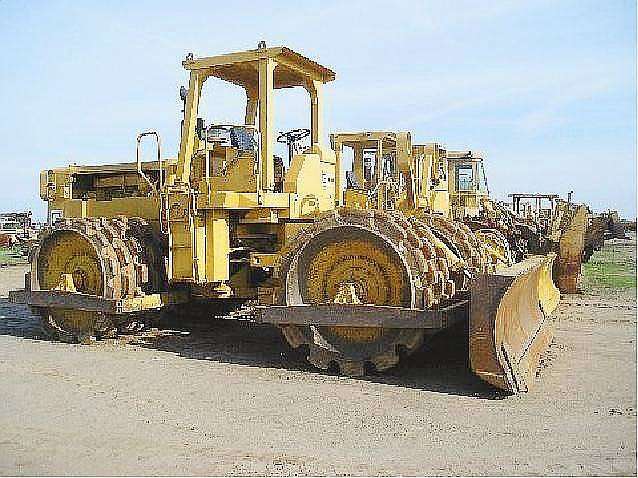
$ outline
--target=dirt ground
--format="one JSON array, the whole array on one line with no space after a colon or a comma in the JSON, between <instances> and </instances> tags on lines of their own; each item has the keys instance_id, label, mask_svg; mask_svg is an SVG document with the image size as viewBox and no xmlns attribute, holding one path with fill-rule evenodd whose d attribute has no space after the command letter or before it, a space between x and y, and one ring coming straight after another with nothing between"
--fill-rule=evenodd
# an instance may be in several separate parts
<instances>
[{"instance_id":1,"label":"dirt ground","mask_svg":"<svg viewBox=\"0 0 638 478\"><path fill-rule=\"evenodd\" d=\"M0 474L107 475L241 474L382 475L462 474L517 475L636 475L636 289L606 289L590 285L584 294L562 298L554 342L543 360L536 388L528 394L507 397L478 380L467 370L465 342L453 334L443 335L388 374L360 379L342 378L314 371L288 348L274 328L229 322L172 324L168 330L87 345L56 344L42 338L37 320L24 308L0 299ZM0 295L22 284L24 267L0 268ZM635 261L635 241L614 241L623 261Z\"/></svg>"}]
</instances>

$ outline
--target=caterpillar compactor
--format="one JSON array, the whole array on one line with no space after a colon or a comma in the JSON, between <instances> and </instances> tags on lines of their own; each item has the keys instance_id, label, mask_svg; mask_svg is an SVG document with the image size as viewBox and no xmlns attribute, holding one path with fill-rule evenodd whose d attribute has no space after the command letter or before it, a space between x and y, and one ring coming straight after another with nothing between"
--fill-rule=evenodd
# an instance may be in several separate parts
<instances>
[{"instance_id":1,"label":"caterpillar compactor","mask_svg":"<svg viewBox=\"0 0 638 478\"><path fill-rule=\"evenodd\" d=\"M508 195L513 199L511 205L494 201L490 198L483 156L472 151L449 151L448 157L450 179L449 186L452 217L465 222L473 231L491 227L501 232L508 240L514 259L518 260L532 254L546 254L553 251L557 255L553 267L553 278L562 293L576 293L585 250L586 234L589 212L585 205L572 203L570 198L566 202L556 194L527 194L517 193Z\"/></svg>"},{"instance_id":2,"label":"caterpillar compactor","mask_svg":"<svg viewBox=\"0 0 638 478\"><path fill-rule=\"evenodd\" d=\"M24 292L16 293L40 314L45 329L60 339L74 341L116 332L135 318L177 305L181 308L196 303L205 308L229 301L247 304L253 321L278 325L292 347L306 347L309 362L322 369L336 368L345 374L360 375L370 368L381 371L396 365L400 356L416 349L426 337L469 317L472 368L478 375L498 387L515 392L527 389L548 336L548 318L558 299L551 282L551 256L537 256L513 265L495 245L449 216L444 150L436 145L412 146L408 133L379 134L355 151L356 159L342 182L342 140L333 137L334 149L322 144L323 85L335 79L334 72L285 47L267 48L262 44L255 50L204 58L187 57L183 64L190 77L189 86L181 91L184 109L178 158L164 158L156 132L145 132L139 135L137 162L97 166L73 166L45 171L41 175L41 196L48 204L49 222L32 257ZM242 124L208 123L201 116L200 101L205 81L223 80L244 89L246 101ZM302 88L308 95L311 127L277 134L274 129L274 92L286 88ZM157 142L157 161L140 162L140 143L151 139ZM275 155L276 140L286 143L288 158ZM365 151L374 141L378 152Z\"/></svg>"},{"instance_id":3,"label":"caterpillar compactor","mask_svg":"<svg viewBox=\"0 0 638 478\"><path fill-rule=\"evenodd\" d=\"M561 292L566 293L577 293L582 263L588 259L585 252L587 235L587 231L590 214L588 207L583 204L576 204L572 202L570 192L567 200L561 199L558 194L526 193L514 193L509 195L512 199L512 210L524 224L533 225L538 233L537 250L551 250L557 252L557 259L554 265L554 277Z\"/></svg>"},{"instance_id":4,"label":"caterpillar compactor","mask_svg":"<svg viewBox=\"0 0 638 478\"><path fill-rule=\"evenodd\" d=\"M479 216L485 204L489 199L489 190L482 156L472 151L448 151L449 190L452 216L456 219L463 220L469 217Z\"/></svg>"}]
</instances>

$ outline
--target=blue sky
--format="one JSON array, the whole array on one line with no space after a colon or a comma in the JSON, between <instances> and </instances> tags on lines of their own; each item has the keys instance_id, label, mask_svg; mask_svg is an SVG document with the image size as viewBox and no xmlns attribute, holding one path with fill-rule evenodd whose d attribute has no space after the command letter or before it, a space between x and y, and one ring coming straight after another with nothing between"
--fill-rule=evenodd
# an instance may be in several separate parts
<instances>
[{"instance_id":1,"label":"blue sky","mask_svg":"<svg viewBox=\"0 0 638 478\"><path fill-rule=\"evenodd\" d=\"M588 203L596 210L612 208L627 216L636 216L636 5L634 1L464 1L234 2L144 1L134 2L28 1L0 0L0 101L4 109L0 119L0 156L5 166L0 179L0 210L31 209L40 216L45 209L37 194L39 170L71 163L94 164L135 160L135 135L143 129L157 129L162 136L165 157L177 155L180 112L178 88L187 81L180 62L188 51L203 56L253 48L263 38L270 46L286 45L336 70L338 79L326 87L325 132L379 129L412 131L414 142L438 141L451 148L485 151L490 189L499 199L514 191L574 192L574 200ZM209 119L221 122L241 119L242 94L215 86L205 107ZM280 129L307 125L307 106L302 93L288 92L277 98Z\"/></svg>"}]
</instances>

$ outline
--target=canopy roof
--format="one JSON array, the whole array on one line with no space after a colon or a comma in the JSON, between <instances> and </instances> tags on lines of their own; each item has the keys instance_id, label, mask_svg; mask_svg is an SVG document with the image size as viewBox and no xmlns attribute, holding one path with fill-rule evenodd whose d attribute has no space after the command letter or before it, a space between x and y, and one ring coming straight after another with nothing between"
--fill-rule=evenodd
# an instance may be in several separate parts
<instances>
[{"instance_id":1,"label":"canopy roof","mask_svg":"<svg viewBox=\"0 0 638 478\"><path fill-rule=\"evenodd\" d=\"M188 70L205 70L206 74L230 82L248 89L256 89L259 83L258 72L258 63L260 59L271 58L277 63L274 72L274 88L286 88L306 85L309 79L326 83L335 80L335 72L285 47L271 47L226 54L211 57L197 58L188 57L183 63L184 68Z\"/></svg>"},{"instance_id":2,"label":"canopy roof","mask_svg":"<svg viewBox=\"0 0 638 478\"><path fill-rule=\"evenodd\" d=\"M345 132L332 134L331 136L334 143L353 148L358 145L362 146L365 149L376 149L379 141L383 141L383 148L392 148L396 146L396 133L387 131L372 131L370 132Z\"/></svg>"},{"instance_id":3,"label":"canopy roof","mask_svg":"<svg viewBox=\"0 0 638 478\"><path fill-rule=\"evenodd\" d=\"M558 194L531 193L530 193L512 193L507 195L509 197L521 199L556 199L561 196Z\"/></svg>"},{"instance_id":4,"label":"canopy roof","mask_svg":"<svg viewBox=\"0 0 638 478\"><path fill-rule=\"evenodd\" d=\"M483 160L483 156L480 152L467 150L468 151L459 151L447 150L447 157L449 161L470 162L480 162Z\"/></svg>"}]
</instances>

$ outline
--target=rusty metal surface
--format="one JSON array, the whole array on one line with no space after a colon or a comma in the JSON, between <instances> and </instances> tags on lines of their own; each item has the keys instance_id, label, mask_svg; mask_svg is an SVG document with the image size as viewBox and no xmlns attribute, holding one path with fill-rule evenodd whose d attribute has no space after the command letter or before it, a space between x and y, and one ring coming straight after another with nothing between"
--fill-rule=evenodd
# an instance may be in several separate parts
<instances>
[{"instance_id":1,"label":"rusty metal surface","mask_svg":"<svg viewBox=\"0 0 638 478\"><path fill-rule=\"evenodd\" d=\"M118 301L116 300L74 292L46 290L40 291L30 291L26 297L26 304L37 307L71 308L77 310L110 313L118 313Z\"/></svg>"},{"instance_id":2,"label":"rusty metal surface","mask_svg":"<svg viewBox=\"0 0 638 478\"><path fill-rule=\"evenodd\" d=\"M17 290L9 292L9 302L24 304L35 307L72 309L90 312L98 312L108 314L125 314L158 308L166 302L168 298L164 298L159 294L150 294L143 297L130 299L110 299L98 296L69 291L47 290Z\"/></svg>"},{"instance_id":3,"label":"rusty metal surface","mask_svg":"<svg viewBox=\"0 0 638 478\"><path fill-rule=\"evenodd\" d=\"M560 294L552 282L551 270L555 254L544 256L533 256L512 266L499 271L495 274L478 276L472 283L472 296L470 308L469 341L470 364L473 371L481 378L498 388L515 393L527 391L532 384L542 354L553 337L553 322L551 317L558 304Z\"/></svg>"},{"instance_id":4,"label":"rusty metal surface","mask_svg":"<svg viewBox=\"0 0 638 478\"><path fill-rule=\"evenodd\" d=\"M306 325L352 327L374 327L415 329L413 328L440 329L446 327L450 321L448 317L448 312L457 307L463 306L468 301L460 301L450 306L437 310L421 310L398 307L358 304L310 304L286 306L261 306L256 308L256 315L255 322L283 325Z\"/></svg>"}]
</instances>

